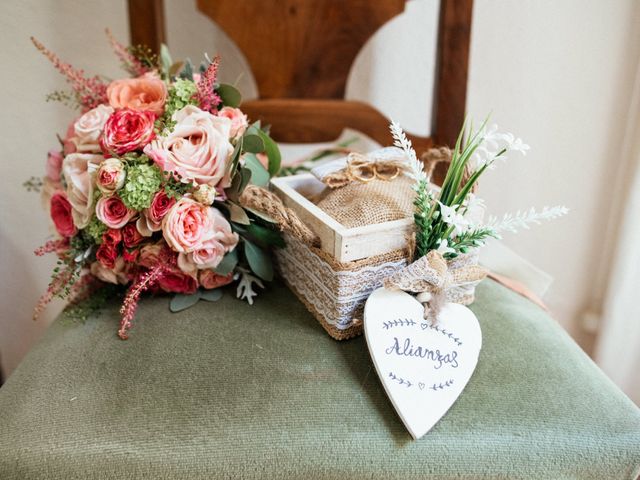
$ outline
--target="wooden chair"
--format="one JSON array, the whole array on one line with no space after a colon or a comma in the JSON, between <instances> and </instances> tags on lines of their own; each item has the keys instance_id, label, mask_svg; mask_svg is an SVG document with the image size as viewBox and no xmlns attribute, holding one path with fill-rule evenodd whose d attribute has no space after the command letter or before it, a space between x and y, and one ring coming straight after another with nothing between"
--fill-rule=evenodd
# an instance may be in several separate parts
<instances>
[{"instance_id":1,"label":"wooden chair","mask_svg":"<svg viewBox=\"0 0 640 480\"><path fill-rule=\"evenodd\" d=\"M242 108L252 119L261 119L272 126L272 134L277 141L296 143L333 141L346 126L361 131L383 145L389 144L389 120L370 105L361 102L344 100L345 87L352 62L365 43L381 26L404 10L405 0L276 0L266 1L244 0L197 0L197 8L223 28L245 54L257 83L260 99L243 103ZM433 132L429 137L409 136L419 153L436 144L453 145L464 118L472 5L472 0L441 0L440 5ZM129 0L130 23L132 43L141 43L157 48L165 38L165 32L162 0Z\"/></svg>"}]
</instances>

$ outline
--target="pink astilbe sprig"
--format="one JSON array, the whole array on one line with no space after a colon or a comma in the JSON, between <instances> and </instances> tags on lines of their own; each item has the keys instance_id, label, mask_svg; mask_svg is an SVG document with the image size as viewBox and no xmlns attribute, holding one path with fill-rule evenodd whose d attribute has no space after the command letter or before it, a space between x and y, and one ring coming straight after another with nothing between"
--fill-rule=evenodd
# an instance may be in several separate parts
<instances>
[{"instance_id":1,"label":"pink astilbe sprig","mask_svg":"<svg viewBox=\"0 0 640 480\"><path fill-rule=\"evenodd\" d=\"M197 96L200 109L213 113L217 113L218 107L222 101L214 89L217 79L217 73L220 61L220 57L216 56L201 76L197 84Z\"/></svg>"},{"instance_id":2,"label":"pink astilbe sprig","mask_svg":"<svg viewBox=\"0 0 640 480\"><path fill-rule=\"evenodd\" d=\"M74 267L68 267L63 269L53 277L48 286L47 290L40 298L33 312L33 320L37 320L46 307L55 297L60 295L73 281L73 278L76 273Z\"/></svg>"},{"instance_id":3,"label":"pink astilbe sprig","mask_svg":"<svg viewBox=\"0 0 640 480\"><path fill-rule=\"evenodd\" d=\"M43 245L34 250L34 254L37 256L43 256L48 253L59 252L68 248L69 244L68 239L55 239L48 241Z\"/></svg>"},{"instance_id":4,"label":"pink astilbe sprig","mask_svg":"<svg viewBox=\"0 0 640 480\"><path fill-rule=\"evenodd\" d=\"M141 295L147 290L152 287L169 271L176 267L176 254L166 247L158 256L158 263L151 269L136 276L128 290L122 306L120 310L121 316L120 327L118 331L118 336L124 340L128 339L128 331L132 326L132 322L136 312Z\"/></svg>"},{"instance_id":5,"label":"pink astilbe sprig","mask_svg":"<svg viewBox=\"0 0 640 480\"><path fill-rule=\"evenodd\" d=\"M150 71L151 69L143 64L136 56L132 54L128 48L117 41L108 27L105 31L113 51L122 63L123 68L133 76L141 76Z\"/></svg>"},{"instance_id":6,"label":"pink astilbe sprig","mask_svg":"<svg viewBox=\"0 0 640 480\"><path fill-rule=\"evenodd\" d=\"M74 68L69 64L62 61L57 55L46 48L43 44L33 37L30 38L37 49L50 60L56 69L66 77L76 95L77 94L80 104L88 110L95 108L99 105L107 102L107 94L106 96L107 84L98 75L91 78L86 78L83 70Z\"/></svg>"}]
</instances>

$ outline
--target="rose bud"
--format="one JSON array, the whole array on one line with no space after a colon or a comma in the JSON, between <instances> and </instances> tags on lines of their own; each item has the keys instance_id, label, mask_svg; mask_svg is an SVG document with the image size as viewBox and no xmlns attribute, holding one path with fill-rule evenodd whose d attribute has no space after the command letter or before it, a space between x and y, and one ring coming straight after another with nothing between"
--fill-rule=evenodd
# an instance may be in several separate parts
<instances>
[{"instance_id":1,"label":"rose bud","mask_svg":"<svg viewBox=\"0 0 640 480\"><path fill-rule=\"evenodd\" d=\"M119 160L114 158L110 158L105 160L101 163L96 176L96 183L97 187L104 195L108 196L112 194L117 190L121 189L125 182L126 174L124 164Z\"/></svg>"}]
</instances>

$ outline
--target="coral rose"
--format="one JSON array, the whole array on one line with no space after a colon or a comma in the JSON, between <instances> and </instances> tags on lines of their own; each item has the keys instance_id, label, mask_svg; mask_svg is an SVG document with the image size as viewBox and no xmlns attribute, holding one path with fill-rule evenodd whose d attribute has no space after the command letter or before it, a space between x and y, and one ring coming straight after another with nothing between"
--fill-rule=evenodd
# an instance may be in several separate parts
<instances>
[{"instance_id":1,"label":"coral rose","mask_svg":"<svg viewBox=\"0 0 640 480\"><path fill-rule=\"evenodd\" d=\"M152 268L158 264L161 252L166 246L163 241L158 243L145 245L140 248L140 254L138 258L138 264L143 267L148 268Z\"/></svg>"},{"instance_id":2,"label":"coral rose","mask_svg":"<svg viewBox=\"0 0 640 480\"><path fill-rule=\"evenodd\" d=\"M248 126L248 121L247 117L240 109L231 107L224 107L218 112L218 116L228 118L231 122L230 138L235 138L243 135L246 130Z\"/></svg>"},{"instance_id":3,"label":"coral rose","mask_svg":"<svg viewBox=\"0 0 640 480\"><path fill-rule=\"evenodd\" d=\"M94 176L98 168L104 157L100 155L74 153L67 155L63 161L62 172L67 185L67 198L74 209L72 213L75 226L81 229L87 226L93 214L93 198Z\"/></svg>"},{"instance_id":4,"label":"coral rose","mask_svg":"<svg viewBox=\"0 0 640 480\"><path fill-rule=\"evenodd\" d=\"M118 111L111 115L105 124L103 134L100 141L102 149L105 153L118 155L144 148L155 136L154 129L155 115L150 112L141 112L127 109Z\"/></svg>"},{"instance_id":5,"label":"coral rose","mask_svg":"<svg viewBox=\"0 0 640 480\"><path fill-rule=\"evenodd\" d=\"M72 237L78 232L74 224L72 214L72 207L67 198L66 193L59 191L52 195L50 203L50 214L56 229L61 236L66 237Z\"/></svg>"},{"instance_id":6,"label":"coral rose","mask_svg":"<svg viewBox=\"0 0 640 480\"><path fill-rule=\"evenodd\" d=\"M214 236L214 226L215 222L214 217L214 209L203 205L188 197L183 197L172 207L163 219L162 226L163 236L170 247L174 250L180 253L187 253L201 248L203 244Z\"/></svg>"},{"instance_id":7,"label":"coral rose","mask_svg":"<svg viewBox=\"0 0 640 480\"><path fill-rule=\"evenodd\" d=\"M104 126L109 117L113 114L114 110L112 107L105 105L100 105L84 114L73 124L73 137L70 139L75 146L77 152L100 153L100 140Z\"/></svg>"},{"instance_id":8,"label":"coral rose","mask_svg":"<svg viewBox=\"0 0 640 480\"><path fill-rule=\"evenodd\" d=\"M229 273L228 275L221 275L217 274L212 270L201 270L199 276L199 282L202 287L206 289L214 289L228 284L233 281L233 273Z\"/></svg>"},{"instance_id":9,"label":"coral rose","mask_svg":"<svg viewBox=\"0 0 640 480\"><path fill-rule=\"evenodd\" d=\"M167 88L164 82L155 73L149 73L134 79L123 79L114 81L107 87L107 97L112 108L119 109L127 109L152 112L156 115L160 115L163 113L167 95Z\"/></svg>"},{"instance_id":10,"label":"coral rose","mask_svg":"<svg viewBox=\"0 0 640 480\"><path fill-rule=\"evenodd\" d=\"M117 229L121 228L128 223L136 213L134 210L128 209L120 198L116 196L109 197L101 197L96 204L96 215L99 220L110 228Z\"/></svg>"},{"instance_id":11,"label":"coral rose","mask_svg":"<svg viewBox=\"0 0 640 480\"><path fill-rule=\"evenodd\" d=\"M230 184L229 164L234 148L230 142L231 120L225 117L217 117L192 105L189 105L173 114L172 118L177 122L173 130L168 136L155 140L144 149L145 153L156 162L163 171L175 172L182 177L184 181L194 181L199 184L205 184L227 188Z\"/></svg>"},{"instance_id":12,"label":"coral rose","mask_svg":"<svg viewBox=\"0 0 640 480\"><path fill-rule=\"evenodd\" d=\"M102 162L97 172L96 179L96 187L105 195L110 195L123 187L126 177L125 166L120 160L113 158L109 158Z\"/></svg>"}]
</instances>

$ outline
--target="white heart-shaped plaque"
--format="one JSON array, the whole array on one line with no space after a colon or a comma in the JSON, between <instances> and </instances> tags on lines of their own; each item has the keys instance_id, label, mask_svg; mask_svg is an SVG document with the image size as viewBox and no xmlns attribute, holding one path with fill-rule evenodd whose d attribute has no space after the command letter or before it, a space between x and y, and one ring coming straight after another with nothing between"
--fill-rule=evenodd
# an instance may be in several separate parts
<instances>
[{"instance_id":1,"label":"white heart-shaped plaque","mask_svg":"<svg viewBox=\"0 0 640 480\"><path fill-rule=\"evenodd\" d=\"M432 428L454 403L468 382L475 369L482 343L481 330L477 319L471 310L462 305L451 303L445 304L440 311L437 324L423 320L424 307L412 296L402 291L393 291L380 288L372 293L366 303L364 313L364 330L369 350L379 376L386 391L400 417L414 439L420 438Z\"/></svg>"}]
</instances>

